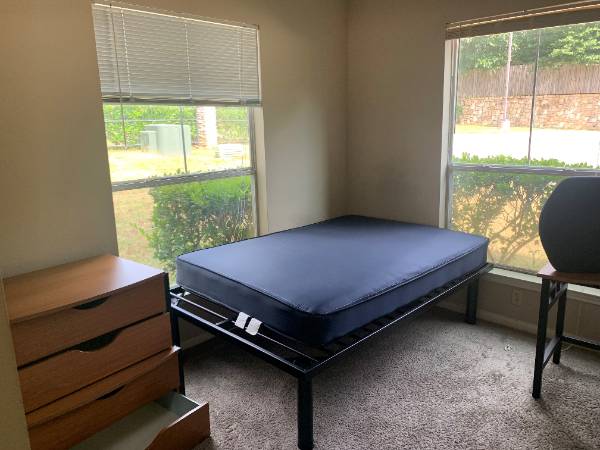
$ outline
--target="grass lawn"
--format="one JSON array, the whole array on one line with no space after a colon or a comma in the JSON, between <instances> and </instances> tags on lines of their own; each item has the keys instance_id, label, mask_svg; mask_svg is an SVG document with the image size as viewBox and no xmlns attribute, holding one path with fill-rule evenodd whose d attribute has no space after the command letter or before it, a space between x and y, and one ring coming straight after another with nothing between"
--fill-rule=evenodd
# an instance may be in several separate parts
<instances>
[{"instance_id":1,"label":"grass lawn","mask_svg":"<svg viewBox=\"0 0 600 450\"><path fill-rule=\"evenodd\" d=\"M119 252L122 257L146 264L158 268L162 268L162 264L154 258L153 252L144 233L148 233L152 228L152 220L153 200L149 193L149 189L138 189L134 190L114 192L113 197Z\"/></svg>"},{"instance_id":2,"label":"grass lawn","mask_svg":"<svg viewBox=\"0 0 600 450\"><path fill-rule=\"evenodd\" d=\"M495 133L501 133L503 130L499 127L488 126L478 125L469 125L457 124L455 130L456 128L456 133L473 134L478 134L482 133L486 134ZM510 132L529 132L529 127L510 127Z\"/></svg>"},{"instance_id":3,"label":"grass lawn","mask_svg":"<svg viewBox=\"0 0 600 450\"><path fill-rule=\"evenodd\" d=\"M183 155L163 155L157 152L144 151L135 148L126 150L111 148L109 152L109 158L111 178L113 182L137 180L141 180L153 177L186 173ZM187 154L188 173L215 171L245 167L249 166L250 162L249 146L245 145L242 156L219 157L216 150L202 147L194 146Z\"/></svg>"}]
</instances>

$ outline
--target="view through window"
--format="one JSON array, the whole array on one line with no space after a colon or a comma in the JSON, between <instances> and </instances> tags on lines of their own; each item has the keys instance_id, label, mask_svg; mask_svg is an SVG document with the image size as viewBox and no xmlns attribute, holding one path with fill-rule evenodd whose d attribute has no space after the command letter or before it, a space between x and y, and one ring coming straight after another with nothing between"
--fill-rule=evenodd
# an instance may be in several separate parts
<instances>
[{"instance_id":1,"label":"view through window","mask_svg":"<svg viewBox=\"0 0 600 450\"><path fill-rule=\"evenodd\" d=\"M94 4L93 11L106 133L119 251L121 256L167 270L175 283L175 259L180 254L244 239L256 234L254 131L254 114L261 104L258 62L258 30L251 26L219 23L191 17L178 17L167 13L142 11L110 5Z\"/></svg>"},{"instance_id":2,"label":"view through window","mask_svg":"<svg viewBox=\"0 0 600 450\"><path fill-rule=\"evenodd\" d=\"M450 137L450 153L448 187L448 225L452 228L490 237L489 259L500 266L527 272L535 272L547 262L538 234L538 218L544 203L559 181L567 176L600 175L600 22L580 24L464 38L453 41L453 131Z\"/></svg>"},{"instance_id":3,"label":"view through window","mask_svg":"<svg viewBox=\"0 0 600 450\"><path fill-rule=\"evenodd\" d=\"M148 105L126 105L104 104L104 111L119 251L121 256L170 271L174 276L174 261L179 254L251 237L255 234L254 185L254 169L251 146L252 109L243 107L203 107Z\"/></svg>"}]
</instances>

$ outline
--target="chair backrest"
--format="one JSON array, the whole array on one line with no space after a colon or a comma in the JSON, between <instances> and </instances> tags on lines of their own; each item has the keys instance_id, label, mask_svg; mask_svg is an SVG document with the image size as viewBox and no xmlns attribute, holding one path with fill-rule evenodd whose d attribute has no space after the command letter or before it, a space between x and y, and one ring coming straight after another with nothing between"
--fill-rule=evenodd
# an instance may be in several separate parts
<instances>
[{"instance_id":1,"label":"chair backrest","mask_svg":"<svg viewBox=\"0 0 600 450\"><path fill-rule=\"evenodd\" d=\"M542 210L539 221L539 231L541 242L551 264L560 272L583 273L600 273L600 177L575 177L566 179L559 184L548 199Z\"/></svg>"}]
</instances>

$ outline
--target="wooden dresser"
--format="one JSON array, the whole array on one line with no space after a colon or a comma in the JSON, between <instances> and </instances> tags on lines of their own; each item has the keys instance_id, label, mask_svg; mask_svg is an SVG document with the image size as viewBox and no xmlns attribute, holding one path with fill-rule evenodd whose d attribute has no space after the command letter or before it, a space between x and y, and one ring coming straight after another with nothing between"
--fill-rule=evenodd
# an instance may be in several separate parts
<instances>
[{"instance_id":1,"label":"wooden dresser","mask_svg":"<svg viewBox=\"0 0 600 450\"><path fill-rule=\"evenodd\" d=\"M66 449L78 444L78 448L119 448L119 438L127 445L121 448L182 449L190 449L209 435L208 403L199 405L175 392L183 388L178 356L179 348L173 345L170 320L167 311L168 277L164 272L114 256L107 255L5 279L6 299L13 338L21 388L32 450ZM161 425L154 432L146 422Z\"/></svg>"}]
</instances>

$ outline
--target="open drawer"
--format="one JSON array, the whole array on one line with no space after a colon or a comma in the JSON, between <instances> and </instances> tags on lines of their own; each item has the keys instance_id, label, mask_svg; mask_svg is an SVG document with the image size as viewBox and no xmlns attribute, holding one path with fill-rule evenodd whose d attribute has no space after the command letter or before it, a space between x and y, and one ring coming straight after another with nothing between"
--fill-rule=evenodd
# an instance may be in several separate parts
<instances>
[{"instance_id":1,"label":"open drawer","mask_svg":"<svg viewBox=\"0 0 600 450\"><path fill-rule=\"evenodd\" d=\"M167 350L101 380L76 392L31 412L26 415L29 431L31 450L65 450L90 437L141 407L175 390L179 385L178 348L174 346L171 350Z\"/></svg>"},{"instance_id":2,"label":"open drawer","mask_svg":"<svg viewBox=\"0 0 600 450\"><path fill-rule=\"evenodd\" d=\"M208 403L198 404L184 396L171 391L161 398L141 407L115 423L72 448L74 450L189 450L209 436L210 432Z\"/></svg>"}]
</instances>

